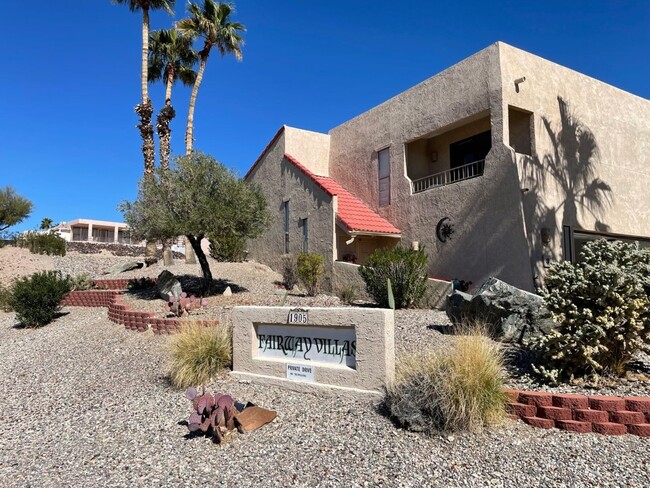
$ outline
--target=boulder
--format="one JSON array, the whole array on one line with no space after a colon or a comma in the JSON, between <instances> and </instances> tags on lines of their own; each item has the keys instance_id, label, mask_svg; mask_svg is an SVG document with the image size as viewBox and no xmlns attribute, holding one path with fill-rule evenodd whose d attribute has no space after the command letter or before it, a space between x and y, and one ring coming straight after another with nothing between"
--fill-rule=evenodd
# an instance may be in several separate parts
<instances>
[{"instance_id":1,"label":"boulder","mask_svg":"<svg viewBox=\"0 0 650 488\"><path fill-rule=\"evenodd\" d=\"M144 268L145 264L141 262L129 261L130 262L120 263L116 264L110 267L105 274L117 274L123 272L129 271L135 269Z\"/></svg>"},{"instance_id":2,"label":"boulder","mask_svg":"<svg viewBox=\"0 0 650 488\"><path fill-rule=\"evenodd\" d=\"M490 324L492 333L495 338L507 342L516 342L521 343L531 337L546 333L552 329L553 325L550 314L544 305L541 296L519 289L491 276L473 295L455 290L447 297L446 310L447 314L453 323L458 323L462 319L484 321Z\"/></svg>"},{"instance_id":3,"label":"boulder","mask_svg":"<svg viewBox=\"0 0 650 488\"><path fill-rule=\"evenodd\" d=\"M179 298L182 292L181 284L172 273L167 270L163 270L158 276L157 281L157 286L158 292L161 298L168 301L170 295Z\"/></svg>"}]
</instances>

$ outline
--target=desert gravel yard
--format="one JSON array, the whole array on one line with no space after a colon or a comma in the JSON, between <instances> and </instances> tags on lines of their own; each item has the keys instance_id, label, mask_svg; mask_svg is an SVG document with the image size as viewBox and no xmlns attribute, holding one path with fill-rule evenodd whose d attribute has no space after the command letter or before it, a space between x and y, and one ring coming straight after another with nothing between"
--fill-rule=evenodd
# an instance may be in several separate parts
<instances>
[{"instance_id":1,"label":"desert gravel yard","mask_svg":"<svg viewBox=\"0 0 650 488\"><path fill-rule=\"evenodd\" d=\"M488 433L430 437L400 430L378 412L377 402L339 397L324 398L240 382L227 376L210 386L212 391L227 391L243 402L250 401L278 412L277 421L221 447L204 438L186 439L187 428L179 423L189 415L189 403L181 392L167 385L164 346L169 337L127 331L107 320L105 309L64 308L66 314L42 329L15 329L12 313L0 313L0 485L4 487L119 486L196 486L200 483L228 483L234 486L608 486L650 487L650 439L627 435L617 437L536 429L512 421ZM412 348L398 329L398 350ZM431 344L447 338L431 333Z\"/></svg>"}]
</instances>

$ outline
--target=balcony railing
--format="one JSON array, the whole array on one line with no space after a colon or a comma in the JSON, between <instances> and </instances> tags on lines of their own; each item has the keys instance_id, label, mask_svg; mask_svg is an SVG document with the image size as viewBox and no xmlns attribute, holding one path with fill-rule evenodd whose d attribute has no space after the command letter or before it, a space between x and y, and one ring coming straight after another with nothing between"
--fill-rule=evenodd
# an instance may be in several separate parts
<instances>
[{"instance_id":1,"label":"balcony railing","mask_svg":"<svg viewBox=\"0 0 650 488\"><path fill-rule=\"evenodd\" d=\"M412 181L412 192L415 193L423 192L432 188L448 185L460 181L469 179L483 175L484 171L485 160L479 160L449 170L424 177Z\"/></svg>"}]
</instances>

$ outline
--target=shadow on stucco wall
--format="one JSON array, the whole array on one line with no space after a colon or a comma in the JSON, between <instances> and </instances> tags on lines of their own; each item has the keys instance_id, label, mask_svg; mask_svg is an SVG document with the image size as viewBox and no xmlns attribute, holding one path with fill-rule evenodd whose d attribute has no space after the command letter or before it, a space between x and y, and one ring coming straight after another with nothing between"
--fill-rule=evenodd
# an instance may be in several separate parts
<instances>
[{"instance_id":1,"label":"shadow on stucco wall","mask_svg":"<svg viewBox=\"0 0 650 488\"><path fill-rule=\"evenodd\" d=\"M594 133L572 111L568 102L558 95L559 117L559 126L555 127L551 120L546 116L542 117L544 134L549 140L551 148L541 159L537 157L524 157L522 168L522 183L528 190L523 197L524 210L533 252L532 259L534 268L538 266L544 252L541 229L548 229L556 252L555 259L561 259L559 245L554 239L560 239L561 225L569 225L577 229L590 229L605 232L609 230L609 226L603 221L606 212L612 203L612 191L610 186L596 175L596 169L600 162L600 153Z\"/></svg>"}]
</instances>

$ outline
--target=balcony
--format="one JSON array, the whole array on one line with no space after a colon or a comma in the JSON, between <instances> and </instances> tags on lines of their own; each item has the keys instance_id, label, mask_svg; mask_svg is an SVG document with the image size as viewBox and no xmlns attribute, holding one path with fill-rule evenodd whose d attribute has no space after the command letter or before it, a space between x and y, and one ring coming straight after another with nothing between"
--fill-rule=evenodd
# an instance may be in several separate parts
<instances>
[{"instance_id":1,"label":"balcony","mask_svg":"<svg viewBox=\"0 0 650 488\"><path fill-rule=\"evenodd\" d=\"M444 186L461 181L484 175L485 158L461 166L413 180L411 183L413 194L422 192L434 188Z\"/></svg>"}]
</instances>

